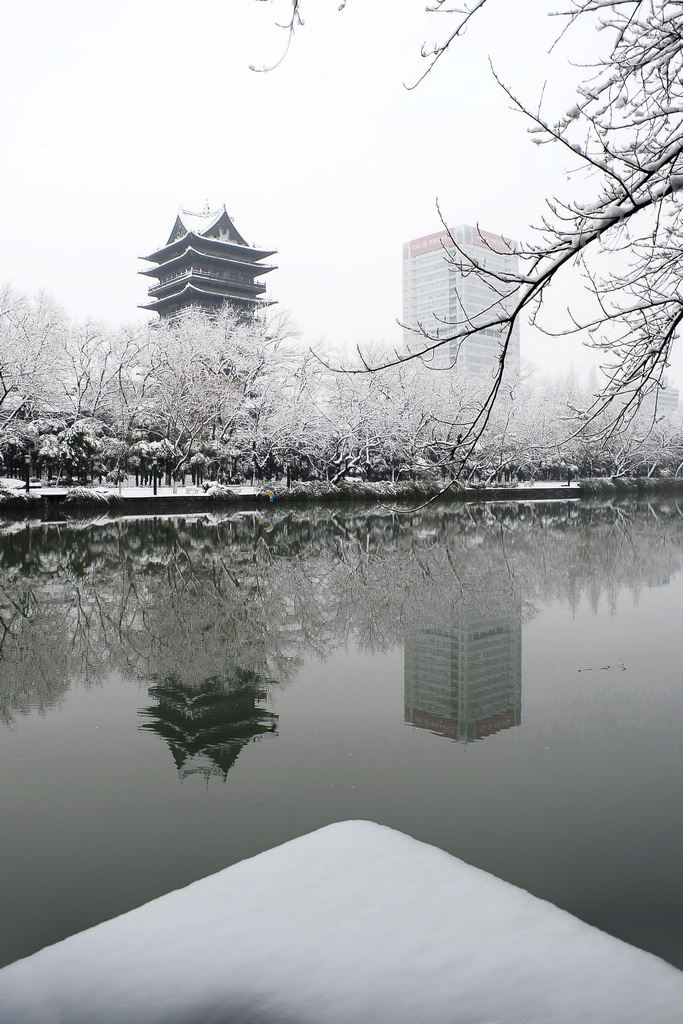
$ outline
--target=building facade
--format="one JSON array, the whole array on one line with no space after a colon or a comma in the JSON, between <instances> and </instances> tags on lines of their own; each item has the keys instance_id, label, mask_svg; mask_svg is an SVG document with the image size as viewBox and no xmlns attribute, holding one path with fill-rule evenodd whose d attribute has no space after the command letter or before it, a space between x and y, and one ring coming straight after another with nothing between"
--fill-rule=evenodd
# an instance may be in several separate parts
<instances>
[{"instance_id":1,"label":"building facade","mask_svg":"<svg viewBox=\"0 0 683 1024\"><path fill-rule=\"evenodd\" d=\"M419 351L433 344L422 332L435 340L453 334L455 325L471 323L474 327L498 307L508 310L514 301L513 289L507 285L508 295L503 298L482 275L466 272L469 256L478 265L493 273L514 274L520 269L514 243L502 237L468 225L461 225L455 228L445 229L404 243L402 270L404 344L408 352ZM486 327L464 340L448 341L433 353L424 356L424 361L435 368L455 367L469 374L489 374L498 370L502 339L499 329ZM507 357L507 366L511 369L519 368L520 352L519 324L515 324Z\"/></svg>"},{"instance_id":2,"label":"building facade","mask_svg":"<svg viewBox=\"0 0 683 1024\"><path fill-rule=\"evenodd\" d=\"M656 407L657 415L672 418L678 415L680 395L679 389L669 385L668 379L665 375L662 382L662 388L658 391L656 401Z\"/></svg>"},{"instance_id":3,"label":"building facade","mask_svg":"<svg viewBox=\"0 0 683 1024\"><path fill-rule=\"evenodd\" d=\"M195 213L181 208L167 242L163 247L143 258L156 266L140 271L142 275L157 280L148 287L150 301L140 307L158 313L162 319L172 318L191 308L213 313L228 304L240 310L253 311L266 303L264 299L265 286L258 278L276 268L260 262L274 254L275 250L264 250L249 246L237 230L223 205L220 209Z\"/></svg>"}]
</instances>

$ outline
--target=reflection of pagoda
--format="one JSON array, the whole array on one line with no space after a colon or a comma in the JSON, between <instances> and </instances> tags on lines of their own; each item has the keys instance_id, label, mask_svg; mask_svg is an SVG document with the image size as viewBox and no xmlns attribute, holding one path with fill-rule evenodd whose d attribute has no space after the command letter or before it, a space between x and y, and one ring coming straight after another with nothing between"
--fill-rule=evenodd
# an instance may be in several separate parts
<instances>
[{"instance_id":1,"label":"reflection of pagoda","mask_svg":"<svg viewBox=\"0 0 683 1024\"><path fill-rule=\"evenodd\" d=\"M215 312L227 303L239 309L252 310L263 303L262 296L266 286L255 278L274 269L272 265L263 265L259 261L273 254L274 250L262 250L249 246L236 229L224 207L211 211L207 208L203 213L194 213L181 209L166 245L143 259L158 265L153 268L140 271L142 275L158 279L158 283L150 286L149 295L152 301L141 306L168 319L189 308Z\"/></svg>"},{"instance_id":2,"label":"reflection of pagoda","mask_svg":"<svg viewBox=\"0 0 683 1024\"><path fill-rule=\"evenodd\" d=\"M404 647L404 682L405 722L461 742L480 739L521 723L521 604L515 608L492 615L467 614L462 616L457 626L450 631L420 630L406 636Z\"/></svg>"},{"instance_id":3,"label":"reflection of pagoda","mask_svg":"<svg viewBox=\"0 0 683 1024\"><path fill-rule=\"evenodd\" d=\"M139 713L150 720L142 725L142 729L153 731L168 743L181 779L191 774L220 775L225 779L243 747L264 734L276 732L277 715L257 706L266 699L267 693L254 673L237 669L237 678L231 687L211 678L199 687L183 684L169 677L161 684L150 687L149 692L156 702L152 707L141 709Z\"/></svg>"}]
</instances>

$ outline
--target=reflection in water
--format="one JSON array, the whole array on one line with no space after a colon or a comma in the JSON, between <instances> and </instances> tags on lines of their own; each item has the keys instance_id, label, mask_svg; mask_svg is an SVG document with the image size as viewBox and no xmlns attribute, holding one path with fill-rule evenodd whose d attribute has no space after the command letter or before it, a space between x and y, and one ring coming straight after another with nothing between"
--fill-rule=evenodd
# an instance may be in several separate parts
<instances>
[{"instance_id":1,"label":"reflection in water","mask_svg":"<svg viewBox=\"0 0 683 1024\"><path fill-rule=\"evenodd\" d=\"M235 683L228 688L219 680L208 680L200 686L182 683L172 677L148 689L156 703L139 713L149 719L140 728L156 733L168 743L181 779L193 774L203 774L207 779L214 774L225 779L244 746L268 733L276 732L277 715L258 706L267 700L267 690L253 674L238 670Z\"/></svg>"},{"instance_id":2,"label":"reflection in water","mask_svg":"<svg viewBox=\"0 0 683 1024\"><path fill-rule=\"evenodd\" d=\"M451 631L421 630L407 634L404 646L404 718L406 723L461 742L478 740L521 723L521 655L522 635L521 602L513 597L511 607L487 615L465 610ZM495 594L491 603L495 610Z\"/></svg>"},{"instance_id":3,"label":"reflection in water","mask_svg":"<svg viewBox=\"0 0 683 1024\"><path fill-rule=\"evenodd\" d=\"M596 607L602 595L613 608L620 590L660 585L682 566L683 518L674 502L646 509L560 504L473 506L409 515L328 511L305 515L289 511L266 533L268 522L253 514L35 524L0 524L0 719L10 724L16 715L57 705L71 685L96 686L115 674L187 688L187 700L214 679L227 694L238 680L257 680L258 698L293 679L303 661L313 655L323 659L352 638L366 652L385 652L405 644L405 717L415 725L462 739L477 738L519 722L521 623L531 620L538 605L558 599L575 608L583 595ZM150 692L161 712L161 693ZM163 714L169 714L171 699L166 694Z\"/></svg>"}]
</instances>

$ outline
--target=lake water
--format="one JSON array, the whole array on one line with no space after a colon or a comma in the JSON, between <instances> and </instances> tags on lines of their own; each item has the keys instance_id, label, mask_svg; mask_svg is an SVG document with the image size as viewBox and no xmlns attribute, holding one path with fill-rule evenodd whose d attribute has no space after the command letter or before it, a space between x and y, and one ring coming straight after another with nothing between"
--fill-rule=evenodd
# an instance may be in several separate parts
<instances>
[{"instance_id":1,"label":"lake water","mask_svg":"<svg viewBox=\"0 0 683 1024\"><path fill-rule=\"evenodd\" d=\"M400 829L512 882L611 933L683 967L683 507L674 502L618 507L560 503L456 507L400 516L386 511L284 512L0 524L0 963L6 963L221 868L333 821L365 817ZM458 914L444 893L443 914Z\"/></svg>"}]
</instances>

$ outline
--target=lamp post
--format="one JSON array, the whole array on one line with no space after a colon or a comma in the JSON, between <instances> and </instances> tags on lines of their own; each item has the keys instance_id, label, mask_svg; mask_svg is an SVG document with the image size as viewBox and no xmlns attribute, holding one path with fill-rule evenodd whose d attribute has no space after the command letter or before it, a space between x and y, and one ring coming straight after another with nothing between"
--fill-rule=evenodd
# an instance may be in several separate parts
<instances>
[{"instance_id":1,"label":"lamp post","mask_svg":"<svg viewBox=\"0 0 683 1024\"><path fill-rule=\"evenodd\" d=\"M153 493L155 497L157 494L157 465L158 463L156 458L152 459L153 473Z\"/></svg>"},{"instance_id":2,"label":"lamp post","mask_svg":"<svg viewBox=\"0 0 683 1024\"><path fill-rule=\"evenodd\" d=\"M25 487L27 493L30 489L30 475L31 459L29 455L26 455L24 459L25 465Z\"/></svg>"}]
</instances>

